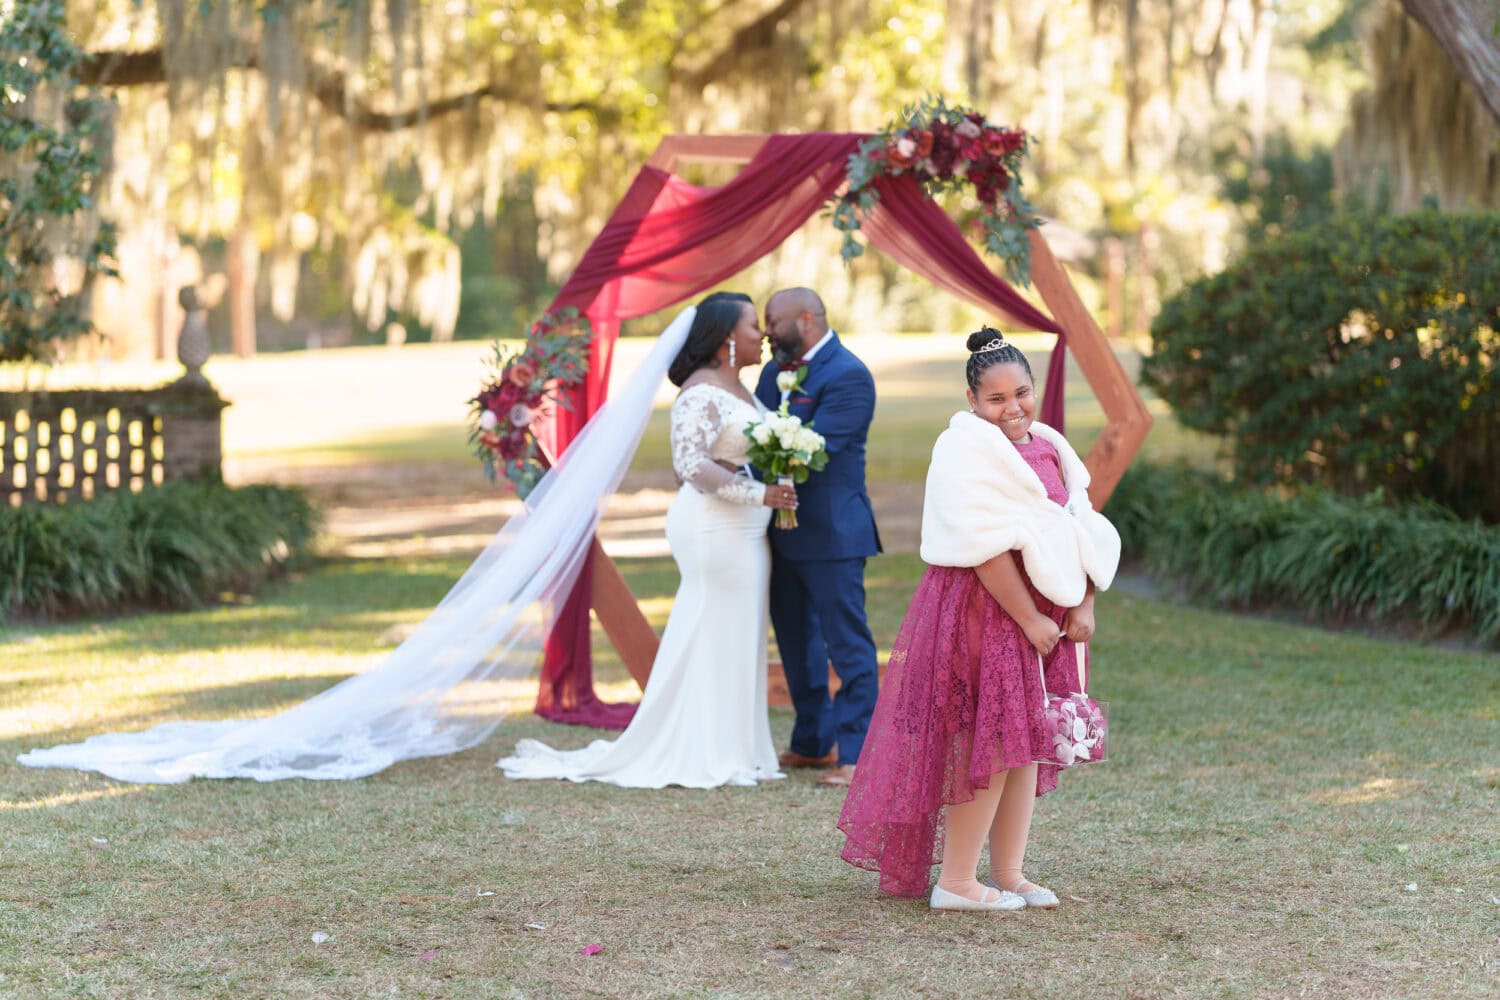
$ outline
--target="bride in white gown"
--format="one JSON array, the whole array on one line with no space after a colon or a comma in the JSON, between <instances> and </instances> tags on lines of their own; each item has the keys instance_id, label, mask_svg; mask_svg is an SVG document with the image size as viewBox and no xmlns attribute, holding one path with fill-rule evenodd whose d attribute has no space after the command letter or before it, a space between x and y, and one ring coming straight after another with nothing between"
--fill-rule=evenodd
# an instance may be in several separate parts
<instances>
[{"instance_id":1,"label":"bride in white gown","mask_svg":"<svg viewBox=\"0 0 1500 1000\"><path fill-rule=\"evenodd\" d=\"M700 304L685 344L673 362L668 377L683 389L671 408L673 468L683 482L667 514L667 539L682 578L647 686L631 725L614 741L599 740L580 750L560 751L535 740L520 740L513 755L498 762L508 778L594 780L630 787L746 785L781 777L769 727L766 698L769 549L766 532L772 508L795 508L795 489L764 485L734 470L745 463L748 442L742 430L766 411L738 379L738 369L760 363L762 332L749 297L719 293Z\"/></svg>"},{"instance_id":2,"label":"bride in white gown","mask_svg":"<svg viewBox=\"0 0 1500 1000\"><path fill-rule=\"evenodd\" d=\"M619 753L638 745L640 765L617 773L645 784L715 784L775 775L764 702L767 580L764 506L794 504L794 491L740 480L705 457L739 461L745 452L736 432L758 412L733 372L760 357L759 333L751 306L737 301L709 309L719 315L718 338L685 352L690 331L698 332L697 311L689 306L672 321L629 379L601 408L429 616L383 661L286 710L258 718L166 722L142 731L98 734L77 743L32 750L15 758L25 766L97 771L123 782L177 783L199 778L348 780L374 774L397 762L456 752L480 744L505 717L504 683L528 677L540 660L548 623L573 590L593 541L601 502L618 487L645 427L661 377L680 362L695 376L681 400L681 442L696 437L701 445L676 452L677 467L689 482L669 518L669 534L685 580L648 692Z\"/></svg>"}]
</instances>

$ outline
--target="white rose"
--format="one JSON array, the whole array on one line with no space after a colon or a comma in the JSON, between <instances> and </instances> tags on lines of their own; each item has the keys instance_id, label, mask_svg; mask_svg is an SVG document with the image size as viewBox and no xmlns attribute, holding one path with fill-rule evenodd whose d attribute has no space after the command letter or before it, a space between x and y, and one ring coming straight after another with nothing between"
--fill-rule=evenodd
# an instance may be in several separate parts
<instances>
[{"instance_id":1,"label":"white rose","mask_svg":"<svg viewBox=\"0 0 1500 1000\"><path fill-rule=\"evenodd\" d=\"M509 410L509 420L512 426L518 428L525 428L533 421L533 411L523 403L517 403Z\"/></svg>"},{"instance_id":2,"label":"white rose","mask_svg":"<svg viewBox=\"0 0 1500 1000\"><path fill-rule=\"evenodd\" d=\"M772 434L771 428L764 424L760 424L755 427L752 432L752 436L755 442L763 445L770 441Z\"/></svg>"},{"instance_id":3,"label":"white rose","mask_svg":"<svg viewBox=\"0 0 1500 1000\"><path fill-rule=\"evenodd\" d=\"M784 450L790 451L795 450L795 431L788 430L778 434L779 443Z\"/></svg>"},{"instance_id":4,"label":"white rose","mask_svg":"<svg viewBox=\"0 0 1500 1000\"><path fill-rule=\"evenodd\" d=\"M498 419L494 412L487 409L481 413L479 420L479 425L483 431L493 431L498 424Z\"/></svg>"},{"instance_id":5,"label":"white rose","mask_svg":"<svg viewBox=\"0 0 1500 1000\"><path fill-rule=\"evenodd\" d=\"M790 392L795 388L797 375L796 371L783 371L776 376L776 383L779 390L785 392Z\"/></svg>"}]
</instances>

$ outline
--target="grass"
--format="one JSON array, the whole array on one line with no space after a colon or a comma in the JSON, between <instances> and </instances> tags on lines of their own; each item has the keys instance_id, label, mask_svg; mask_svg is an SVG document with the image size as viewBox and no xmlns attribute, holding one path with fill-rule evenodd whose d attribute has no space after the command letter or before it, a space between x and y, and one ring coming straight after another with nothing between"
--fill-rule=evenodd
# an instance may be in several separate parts
<instances>
[{"instance_id":1,"label":"grass","mask_svg":"<svg viewBox=\"0 0 1500 1000\"><path fill-rule=\"evenodd\" d=\"M515 712L485 744L461 755L401 764L365 781L127 785L84 773L23 769L13 757L28 748L176 719L245 716L281 710L378 661L399 628L420 620L465 567L466 559L424 557L332 561L239 604L198 612L0 631L0 997L834 995L1186 997L1488 997L1496 992L1500 835L1496 829L1500 657L1396 644L1107 593L1100 600L1096 693L1112 703L1114 760L1070 775L1037 809L1028 871L1065 897L1058 912L933 917L922 904L880 897L872 877L837 861L839 795L803 774L757 788L655 792L504 780L493 765L522 736L576 747L601 734L542 722L526 711L535 688L523 682L508 693ZM463 445L462 401L478 383L481 344L214 361L212 376L235 405L226 415L225 454L273 465L396 471L418 460L437 491L480 479ZM959 403L961 352L929 338L852 339L873 364L881 397L871 452L871 479L918 491L933 437ZM874 559L867 577L876 642L888 650L921 568L913 554ZM618 560L659 629L677 580L669 559ZM1149 399L1158 419L1145 455L1213 461L1214 442L1182 431ZM1070 437L1084 451L1103 419L1075 370L1068 389ZM655 412L633 470L646 480L669 469L664 405ZM603 695L631 699L635 688L597 636ZM784 747L792 716L773 711L773 733ZM1043 378L1044 341L1025 344Z\"/></svg>"},{"instance_id":2,"label":"grass","mask_svg":"<svg viewBox=\"0 0 1500 1000\"><path fill-rule=\"evenodd\" d=\"M658 792L503 780L493 762L524 735L577 746L599 734L518 714L472 752L399 765L364 781L126 785L88 774L20 768L12 757L29 747L173 719L258 714L284 707L379 659L386 630L420 619L464 566L460 559L340 562L273 587L252 603L208 611L0 632L0 996L316 996L953 995L1149 997L1478 997L1495 995L1500 836L1496 826L1500 657L1388 643L1106 593L1100 600L1096 694L1112 702L1113 761L1072 774L1039 805L1027 867L1065 898L1055 913L931 916L922 904L880 897L870 876L837 861L839 795L803 774L756 788ZM870 612L880 646L888 648L921 564L900 554L870 564ZM632 585L661 625L676 578L666 559L621 560ZM601 655L602 688L613 698L631 693L620 665ZM773 712L773 731L784 746L791 714Z\"/></svg>"}]
</instances>

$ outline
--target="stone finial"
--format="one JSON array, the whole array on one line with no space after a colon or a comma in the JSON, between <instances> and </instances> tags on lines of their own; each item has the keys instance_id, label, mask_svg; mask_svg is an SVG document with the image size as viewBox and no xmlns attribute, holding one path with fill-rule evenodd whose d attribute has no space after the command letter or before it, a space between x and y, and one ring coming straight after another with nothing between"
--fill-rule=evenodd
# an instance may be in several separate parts
<instances>
[{"instance_id":1,"label":"stone finial","mask_svg":"<svg viewBox=\"0 0 1500 1000\"><path fill-rule=\"evenodd\" d=\"M210 351L206 321L206 310L200 299L195 285L185 285L179 290L178 300L184 311L184 320L177 346L177 357L187 370L179 381L194 383L206 383L206 379L201 372L202 365L209 359Z\"/></svg>"}]
</instances>

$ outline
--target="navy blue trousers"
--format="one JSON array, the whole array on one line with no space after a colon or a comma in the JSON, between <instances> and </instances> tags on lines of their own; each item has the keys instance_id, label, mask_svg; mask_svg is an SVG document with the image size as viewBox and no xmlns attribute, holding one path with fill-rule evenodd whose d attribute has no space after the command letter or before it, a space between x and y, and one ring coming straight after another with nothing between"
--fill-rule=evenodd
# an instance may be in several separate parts
<instances>
[{"instance_id":1,"label":"navy blue trousers","mask_svg":"<svg viewBox=\"0 0 1500 1000\"><path fill-rule=\"evenodd\" d=\"M789 747L796 753L818 758L837 745L839 764L855 764L859 758L878 693L878 672L875 647L865 615L864 558L824 561L793 561L773 556L769 609L796 717ZM829 696L828 667L830 660L841 684L835 698Z\"/></svg>"}]
</instances>

